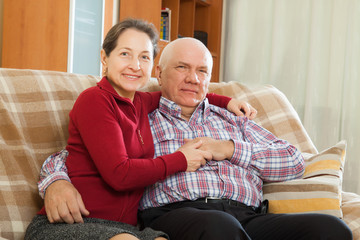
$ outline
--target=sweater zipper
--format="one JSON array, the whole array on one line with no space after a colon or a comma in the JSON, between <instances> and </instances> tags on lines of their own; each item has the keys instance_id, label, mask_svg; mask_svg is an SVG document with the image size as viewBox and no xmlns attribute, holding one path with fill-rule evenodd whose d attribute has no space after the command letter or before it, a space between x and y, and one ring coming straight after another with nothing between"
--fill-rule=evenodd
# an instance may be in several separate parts
<instances>
[{"instance_id":1,"label":"sweater zipper","mask_svg":"<svg viewBox=\"0 0 360 240\"><path fill-rule=\"evenodd\" d=\"M143 139L141 133L139 129L138 128L138 133L140 140L142 144L143 146L144 144Z\"/></svg>"}]
</instances>

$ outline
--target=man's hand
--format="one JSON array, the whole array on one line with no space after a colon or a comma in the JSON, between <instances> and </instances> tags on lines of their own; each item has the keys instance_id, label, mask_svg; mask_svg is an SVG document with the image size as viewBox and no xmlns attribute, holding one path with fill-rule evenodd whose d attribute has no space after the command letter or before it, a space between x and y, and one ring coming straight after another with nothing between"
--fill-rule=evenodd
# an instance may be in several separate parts
<instances>
[{"instance_id":1,"label":"man's hand","mask_svg":"<svg viewBox=\"0 0 360 240\"><path fill-rule=\"evenodd\" d=\"M212 159L212 155L210 152L198 149L200 148L202 144L201 140L197 139L193 140L187 140L185 144L178 149L177 151L181 151L185 156L187 161L187 167L186 171L188 172L192 172L196 171L200 167L205 165L207 160L211 160Z\"/></svg>"},{"instance_id":2,"label":"man's hand","mask_svg":"<svg viewBox=\"0 0 360 240\"><path fill-rule=\"evenodd\" d=\"M201 141L203 143L200 148L202 150L210 152L212 155L212 160L216 160L220 161L222 160L229 159L233 156L234 150L234 144L232 140L218 140L208 137L202 137L198 138L195 138Z\"/></svg>"},{"instance_id":3,"label":"man's hand","mask_svg":"<svg viewBox=\"0 0 360 240\"><path fill-rule=\"evenodd\" d=\"M47 189L45 195L45 207L48 219L51 223L60 222L65 222L70 224L74 223L83 223L82 215L87 216L89 215L89 211L86 209L81 197L81 196L74 186L69 182L65 180L58 180L51 184Z\"/></svg>"},{"instance_id":4,"label":"man's hand","mask_svg":"<svg viewBox=\"0 0 360 240\"><path fill-rule=\"evenodd\" d=\"M255 118L257 114L257 110L254 108L248 103L244 101L240 101L234 98L230 100L227 106L227 110L233 113L238 116L245 116L251 120Z\"/></svg>"}]
</instances>

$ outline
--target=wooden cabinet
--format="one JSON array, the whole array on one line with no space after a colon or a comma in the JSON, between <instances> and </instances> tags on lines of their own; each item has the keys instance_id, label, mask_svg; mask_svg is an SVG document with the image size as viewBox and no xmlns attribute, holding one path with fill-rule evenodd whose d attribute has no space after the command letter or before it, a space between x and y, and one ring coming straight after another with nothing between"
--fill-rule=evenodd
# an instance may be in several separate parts
<instances>
[{"instance_id":1,"label":"wooden cabinet","mask_svg":"<svg viewBox=\"0 0 360 240\"><path fill-rule=\"evenodd\" d=\"M214 64L211 82L219 82L219 76L220 53L221 45L222 6L224 1L220 0L149 0L145 1L141 0L120 0L120 20L128 17L141 18L153 23L158 30L160 30L161 8L169 8L171 11L171 41L179 37L194 37L194 32L199 31L207 33L207 46L213 57ZM167 43L160 42L160 48L164 47ZM158 56L155 60L156 65L158 61Z\"/></svg>"},{"instance_id":2,"label":"wooden cabinet","mask_svg":"<svg viewBox=\"0 0 360 240\"><path fill-rule=\"evenodd\" d=\"M4 0L3 4L3 34L2 57L2 67L9 68L22 68L52 70L67 71L68 40L69 8L69 0L58 1L40 0Z\"/></svg>"},{"instance_id":3,"label":"wooden cabinet","mask_svg":"<svg viewBox=\"0 0 360 240\"><path fill-rule=\"evenodd\" d=\"M61 71L65 72L69 70L69 58L74 56L68 56L70 41L69 43L70 16L71 4L75 5L73 0L3 0L3 6L2 63L1 67L8 68L33 69L50 70ZM103 21L104 23L104 34L111 28L112 22L113 0L103 0L105 13ZM96 65L100 65L100 57L94 59ZM100 56L100 50L95 55ZM88 19L83 20L92 24ZM75 14L73 8L71 13Z\"/></svg>"},{"instance_id":4,"label":"wooden cabinet","mask_svg":"<svg viewBox=\"0 0 360 240\"><path fill-rule=\"evenodd\" d=\"M160 29L160 23L161 9L162 5L161 0L145 0L147 1L141 0L120 0L119 11L120 11L119 15L120 19L120 21L124 19L129 17L134 18L140 18L148 21L149 22L153 23L158 30Z\"/></svg>"}]
</instances>

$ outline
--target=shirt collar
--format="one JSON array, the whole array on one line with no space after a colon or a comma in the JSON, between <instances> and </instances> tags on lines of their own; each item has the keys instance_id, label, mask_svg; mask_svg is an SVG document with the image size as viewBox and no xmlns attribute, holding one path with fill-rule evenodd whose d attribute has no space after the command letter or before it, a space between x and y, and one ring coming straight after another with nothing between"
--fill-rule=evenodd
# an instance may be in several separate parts
<instances>
[{"instance_id":1,"label":"shirt collar","mask_svg":"<svg viewBox=\"0 0 360 240\"><path fill-rule=\"evenodd\" d=\"M159 104L159 109L160 113L174 117L181 118L181 107L174 102L166 98L162 97L161 98ZM199 116L194 119L202 119L202 117L205 118L210 115L210 110L209 103L207 98L205 98L197 107L192 115L190 119L191 122L193 118L193 116L197 115Z\"/></svg>"}]
</instances>

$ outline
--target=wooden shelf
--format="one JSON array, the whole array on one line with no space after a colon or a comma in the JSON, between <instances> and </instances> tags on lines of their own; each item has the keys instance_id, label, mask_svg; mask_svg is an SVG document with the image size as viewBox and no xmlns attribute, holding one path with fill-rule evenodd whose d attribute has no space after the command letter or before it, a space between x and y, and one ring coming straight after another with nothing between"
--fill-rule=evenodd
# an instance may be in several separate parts
<instances>
[{"instance_id":1,"label":"wooden shelf","mask_svg":"<svg viewBox=\"0 0 360 240\"><path fill-rule=\"evenodd\" d=\"M180 36L189 37L194 37L194 31L201 31L207 33L207 46L213 56L214 63L212 79L211 82L219 82L219 64L221 45L221 33L222 11L222 0L205 0L207 1L199 0L162 0L162 7L168 7L172 12L171 39L175 39Z\"/></svg>"},{"instance_id":2,"label":"wooden shelf","mask_svg":"<svg viewBox=\"0 0 360 240\"><path fill-rule=\"evenodd\" d=\"M196 0L196 4L200 6L203 6L208 7L212 4L210 2L205 0L206 1L200 0Z\"/></svg>"}]
</instances>

